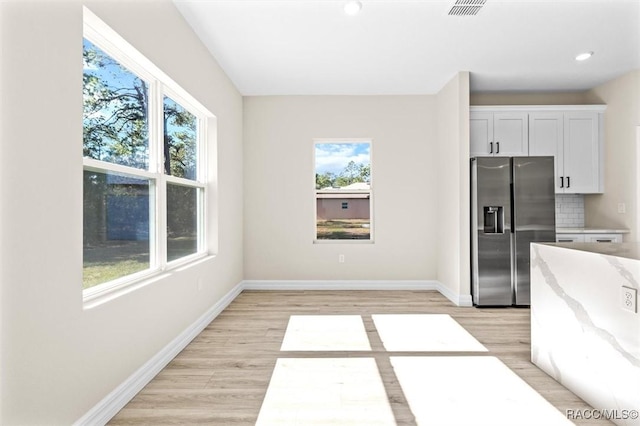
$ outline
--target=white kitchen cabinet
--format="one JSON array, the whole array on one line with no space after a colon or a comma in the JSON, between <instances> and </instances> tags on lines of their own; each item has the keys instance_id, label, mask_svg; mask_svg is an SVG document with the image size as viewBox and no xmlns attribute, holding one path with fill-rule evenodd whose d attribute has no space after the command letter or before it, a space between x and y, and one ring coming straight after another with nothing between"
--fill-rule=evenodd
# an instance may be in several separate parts
<instances>
[{"instance_id":1,"label":"white kitchen cabinet","mask_svg":"<svg viewBox=\"0 0 640 426\"><path fill-rule=\"evenodd\" d=\"M601 144L599 114L591 111L564 112L564 171L561 177L561 182L565 188L565 193L603 193L601 182Z\"/></svg>"},{"instance_id":2,"label":"white kitchen cabinet","mask_svg":"<svg viewBox=\"0 0 640 426\"><path fill-rule=\"evenodd\" d=\"M556 241L562 243L575 242L598 243L623 243L623 238L622 234L618 233L556 233Z\"/></svg>"},{"instance_id":3,"label":"white kitchen cabinet","mask_svg":"<svg viewBox=\"0 0 640 426\"><path fill-rule=\"evenodd\" d=\"M601 111L593 110L537 111L529 112L529 152L531 156L555 155L555 165L556 193L576 194L599 193L603 192L602 147L602 115Z\"/></svg>"},{"instance_id":4,"label":"white kitchen cabinet","mask_svg":"<svg viewBox=\"0 0 640 426\"><path fill-rule=\"evenodd\" d=\"M470 156L528 156L528 121L526 112L516 112L502 111L498 112L488 111L470 111Z\"/></svg>"},{"instance_id":5,"label":"white kitchen cabinet","mask_svg":"<svg viewBox=\"0 0 640 426\"><path fill-rule=\"evenodd\" d=\"M585 242L596 243L622 243L623 238L621 234L584 234Z\"/></svg>"},{"instance_id":6,"label":"white kitchen cabinet","mask_svg":"<svg viewBox=\"0 0 640 426\"><path fill-rule=\"evenodd\" d=\"M562 243L584 242L585 242L585 235L583 234L562 234L558 233L557 235L556 233L556 241Z\"/></svg>"}]
</instances>

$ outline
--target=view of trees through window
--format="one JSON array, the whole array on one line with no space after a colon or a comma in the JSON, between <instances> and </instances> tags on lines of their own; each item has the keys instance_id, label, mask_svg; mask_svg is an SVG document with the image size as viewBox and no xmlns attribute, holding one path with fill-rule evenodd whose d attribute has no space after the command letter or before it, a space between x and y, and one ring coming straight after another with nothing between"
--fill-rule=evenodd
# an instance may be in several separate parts
<instances>
[{"instance_id":1,"label":"view of trees through window","mask_svg":"<svg viewBox=\"0 0 640 426\"><path fill-rule=\"evenodd\" d=\"M85 161L83 227L83 287L87 288L148 269L154 264L152 246L158 221L158 214L155 204L159 190L164 194L166 218L166 261L175 260L198 251L198 216L203 188L195 184L198 178L198 118L169 96L163 96L162 115L157 122L162 121L163 137L150 141L150 111L151 95L150 84L85 38L83 42L83 158L98 161L93 163ZM156 150L163 162L162 169L154 171L153 156ZM148 172L174 177L163 184L156 177L148 179ZM192 186L179 179L194 181Z\"/></svg>"},{"instance_id":2,"label":"view of trees through window","mask_svg":"<svg viewBox=\"0 0 640 426\"><path fill-rule=\"evenodd\" d=\"M371 175L370 142L346 142L316 142L315 147L316 226L316 240L371 240Z\"/></svg>"}]
</instances>

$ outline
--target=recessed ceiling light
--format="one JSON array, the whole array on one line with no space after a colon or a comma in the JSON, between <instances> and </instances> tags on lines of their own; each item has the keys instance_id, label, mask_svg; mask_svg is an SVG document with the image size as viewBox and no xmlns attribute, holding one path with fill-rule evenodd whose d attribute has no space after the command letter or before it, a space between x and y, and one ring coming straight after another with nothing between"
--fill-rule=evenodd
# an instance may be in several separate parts
<instances>
[{"instance_id":1,"label":"recessed ceiling light","mask_svg":"<svg viewBox=\"0 0 640 426\"><path fill-rule=\"evenodd\" d=\"M591 52L585 52L578 55L575 58L576 61L584 61L588 59L592 56L593 56L594 52L590 51Z\"/></svg>"},{"instance_id":2,"label":"recessed ceiling light","mask_svg":"<svg viewBox=\"0 0 640 426\"><path fill-rule=\"evenodd\" d=\"M360 1L354 0L356 1L348 1L344 6L344 10L345 14L352 16L358 14L362 8L362 4Z\"/></svg>"}]
</instances>

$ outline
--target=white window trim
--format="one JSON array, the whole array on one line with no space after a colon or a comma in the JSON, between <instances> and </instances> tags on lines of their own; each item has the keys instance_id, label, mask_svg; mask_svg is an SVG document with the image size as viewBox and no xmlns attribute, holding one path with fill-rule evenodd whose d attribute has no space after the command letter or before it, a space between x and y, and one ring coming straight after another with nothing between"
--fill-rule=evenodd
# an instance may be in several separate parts
<instances>
[{"instance_id":1,"label":"white window trim","mask_svg":"<svg viewBox=\"0 0 640 426\"><path fill-rule=\"evenodd\" d=\"M314 198L313 209L313 229L312 240L313 244L375 244L374 195L374 183L373 162L374 142L373 138L313 138L312 161L312 185ZM371 172L370 177L369 190L356 192L369 193L370 223L370 237L368 240L336 239L317 239L317 191L315 188L316 183L315 178L315 149L316 145L324 143L328 144L345 143L369 143L370 148L369 157Z\"/></svg>"},{"instance_id":2,"label":"white window trim","mask_svg":"<svg viewBox=\"0 0 640 426\"><path fill-rule=\"evenodd\" d=\"M212 256L216 247L208 247L209 231L207 224L208 211L207 207L211 194L215 198L217 190L211 187L208 173L211 167L207 145L215 141L216 118L212 113L99 18L85 6L83 6L83 36L130 71L148 83L149 95L149 169L145 170L83 157L83 170L131 176L149 180L150 184L150 264L148 269L124 276L83 290L83 300L85 308L89 308L120 294L128 288L153 282L165 272L185 267ZM163 137L163 123L158 118L162 116L164 96L167 96L198 118L198 163L196 180L192 180L164 174L164 163L161 152L157 152L157 144L150 142ZM167 261L166 244L166 186L169 183L198 189L198 212L197 225L199 230L197 252L171 261Z\"/></svg>"}]
</instances>

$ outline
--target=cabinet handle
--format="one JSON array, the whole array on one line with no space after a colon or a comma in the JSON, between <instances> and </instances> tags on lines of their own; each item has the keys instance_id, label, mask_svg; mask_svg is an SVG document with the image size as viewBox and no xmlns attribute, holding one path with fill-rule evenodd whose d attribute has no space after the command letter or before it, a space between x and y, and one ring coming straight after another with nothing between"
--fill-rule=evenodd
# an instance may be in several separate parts
<instances>
[{"instance_id":1,"label":"cabinet handle","mask_svg":"<svg viewBox=\"0 0 640 426\"><path fill-rule=\"evenodd\" d=\"M567 177L567 188L570 188L570 177Z\"/></svg>"},{"instance_id":2,"label":"cabinet handle","mask_svg":"<svg viewBox=\"0 0 640 426\"><path fill-rule=\"evenodd\" d=\"M560 177L561 181L561 183L560 188L564 188L564 177Z\"/></svg>"},{"instance_id":3,"label":"cabinet handle","mask_svg":"<svg viewBox=\"0 0 640 426\"><path fill-rule=\"evenodd\" d=\"M611 239L597 239L596 241L599 243L610 243L614 241Z\"/></svg>"},{"instance_id":4,"label":"cabinet handle","mask_svg":"<svg viewBox=\"0 0 640 426\"><path fill-rule=\"evenodd\" d=\"M493 142L490 142L490 154L493 154Z\"/></svg>"},{"instance_id":5,"label":"cabinet handle","mask_svg":"<svg viewBox=\"0 0 640 426\"><path fill-rule=\"evenodd\" d=\"M496 149L496 154L499 154L500 151L499 146L499 142L496 142L497 150Z\"/></svg>"},{"instance_id":6,"label":"cabinet handle","mask_svg":"<svg viewBox=\"0 0 640 426\"><path fill-rule=\"evenodd\" d=\"M571 239L558 239L558 242L573 242L573 240Z\"/></svg>"}]
</instances>

